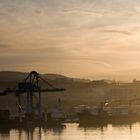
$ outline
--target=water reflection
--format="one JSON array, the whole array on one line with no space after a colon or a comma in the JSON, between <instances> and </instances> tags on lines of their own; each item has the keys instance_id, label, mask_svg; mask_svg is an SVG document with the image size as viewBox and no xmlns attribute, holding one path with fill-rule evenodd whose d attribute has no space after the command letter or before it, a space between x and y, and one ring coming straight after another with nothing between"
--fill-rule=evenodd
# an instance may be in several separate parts
<instances>
[{"instance_id":1,"label":"water reflection","mask_svg":"<svg viewBox=\"0 0 140 140\"><path fill-rule=\"evenodd\" d=\"M8 126L4 127L5 126L0 127L0 140L12 140L10 139L15 140L36 140L34 139L38 140L42 140L42 132L43 134L43 135L48 133L49 132L53 132L55 134L60 135L65 127L65 125L59 125L61 126L51 127L43 127L45 128L39 127L31 127L29 126L25 128L24 126L24 128L22 127L17 128L7 127Z\"/></svg>"},{"instance_id":2,"label":"water reflection","mask_svg":"<svg viewBox=\"0 0 140 140\"><path fill-rule=\"evenodd\" d=\"M61 126L45 128L39 127L16 128L0 127L0 140L44 140L48 139L51 140L72 140L70 139L79 140L88 140L92 139L105 140L119 139L120 140L136 140L140 139L139 131L140 129L140 123L128 124L113 124L101 125L97 126L91 125L82 126L76 123L72 123L74 124L66 124Z\"/></svg>"}]
</instances>

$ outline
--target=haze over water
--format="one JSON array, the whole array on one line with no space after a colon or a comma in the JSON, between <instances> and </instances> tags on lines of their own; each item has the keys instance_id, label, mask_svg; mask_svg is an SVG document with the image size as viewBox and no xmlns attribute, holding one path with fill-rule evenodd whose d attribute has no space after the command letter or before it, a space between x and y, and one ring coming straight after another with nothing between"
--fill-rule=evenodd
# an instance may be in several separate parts
<instances>
[{"instance_id":1,"label":"haze over water","mask_svg":"<svg viewBox=\"0 0 140 140\"><path fill-rule=\"evenodd\" d=\"M38 128L38 127L34 129L18 130L13 129L9 130L9 131L5 129L5 131L0 131L0 140L42 140L94 140L92 139L97 140L139 140L140 138L140 134L139 136L140 130L140 123L136 123L131 125L126 124L124 125L116 125L108 124L107 126L103 126L93 127L95 126L89 127L79 127L79 124L73 123L75 124L67 124L63 127L56 127L49 129Z\"/></svg>"}]
</instances>

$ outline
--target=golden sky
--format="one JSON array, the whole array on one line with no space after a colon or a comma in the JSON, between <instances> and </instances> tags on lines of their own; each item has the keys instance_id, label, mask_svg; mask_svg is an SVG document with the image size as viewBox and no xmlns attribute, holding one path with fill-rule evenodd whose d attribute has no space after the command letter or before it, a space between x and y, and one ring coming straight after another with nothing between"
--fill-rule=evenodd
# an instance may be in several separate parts
<instances>
[{"instance_id":1,"label":"golden sky","mask_svg":"<svg viewBox=\"0 0 140 140\"><path fill-rule=\"evenodd\" d=\"M42 73L58 73L74 77L96 79L100 79L131 80L134 78L140 79L140 0L0 0L0 70L27 71L36 70Z\"/></svg>"}]
</instances>

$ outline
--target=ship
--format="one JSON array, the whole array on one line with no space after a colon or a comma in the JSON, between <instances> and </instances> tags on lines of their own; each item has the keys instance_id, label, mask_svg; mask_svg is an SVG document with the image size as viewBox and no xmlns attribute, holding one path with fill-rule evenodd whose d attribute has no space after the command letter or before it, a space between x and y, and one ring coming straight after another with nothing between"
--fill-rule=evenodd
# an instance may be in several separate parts
<instances>
[{"instance_id":1,"label":"ship","mask_svg":"<svg viewBox=\"0 0 140 140\"><path fill-rule=\"evenodd\" d=\"M117 123L120 124L127 123L140 122L140 106L136 105L138 106L129 107L131 106L126 105L112 106L114 107L108 106L93 106L81 105L77 107L76 110L80 125L81 124L97 124L95 125L102 124L114 123L117 124Z\"/></svg>"},{"instance_id":2,"label":"ship","mask_svg":"<svg viewBox=\"0 0 140 140\"><path fill-rule=\"evenodd\" d=\"M47 121L52 123L53 124L60 124L64 122L65 122L67 117L66 118L66 114L63 108L61 103L61 99L59 98L57 103L52 107L50 107L47 111Z\"/></svg>"},{"instance_id":3,"label":"ship","mask_svg":"<svg viewBox=\"0 0 140 140\"><path fill-rule=\"evenodd\" d=\"M54 108L50 108L47 112L47 121L52 123L53 124L61 124L61 123L65 122L66 118L65 113L63 112L64 111L59 108L55 107Z\"/></svg>"}]
</instances>

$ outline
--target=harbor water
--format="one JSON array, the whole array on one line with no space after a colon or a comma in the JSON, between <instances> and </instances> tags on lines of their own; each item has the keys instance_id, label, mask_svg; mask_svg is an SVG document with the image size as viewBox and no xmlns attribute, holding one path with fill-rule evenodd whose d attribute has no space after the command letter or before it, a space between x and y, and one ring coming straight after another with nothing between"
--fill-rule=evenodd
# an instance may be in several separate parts
<instances>
[{"instance_id":1,"label":"harbor water","mask_svg":"<svg viewBox=\"0 0 140 140\"><path fill-rule=\"evenodd\" d=\"M68 123L61 126L54 127L50 128L39 128L41 127L31 128L29 127L25 129L19 128L21 129L7 128L0 128L0 140L139 140L140 138L140 123L128 124L108 124L104 126L79 126L79 124L77 123Z\"/></svg>"}]
</instances>

